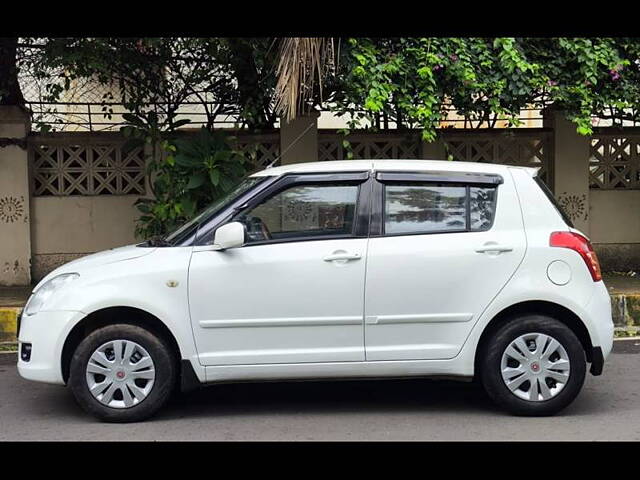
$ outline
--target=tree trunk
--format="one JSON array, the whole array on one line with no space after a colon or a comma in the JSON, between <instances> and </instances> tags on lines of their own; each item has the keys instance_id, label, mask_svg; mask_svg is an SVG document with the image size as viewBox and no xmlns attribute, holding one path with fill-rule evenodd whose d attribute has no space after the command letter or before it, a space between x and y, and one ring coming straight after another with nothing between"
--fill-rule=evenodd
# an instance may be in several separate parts
<instances>
[{"instance_id":1,"label":"tree trunk","mask_svg":"<svg viewBox=\"0 0 640 480\"><path fill-rule=\"evenodd\" d=\"M18 80L18 72L16 62L16 57L18 38L14 38L0 37L0 105L16 105L23 106L25 102Z\"/></svg>"}]
</instances>

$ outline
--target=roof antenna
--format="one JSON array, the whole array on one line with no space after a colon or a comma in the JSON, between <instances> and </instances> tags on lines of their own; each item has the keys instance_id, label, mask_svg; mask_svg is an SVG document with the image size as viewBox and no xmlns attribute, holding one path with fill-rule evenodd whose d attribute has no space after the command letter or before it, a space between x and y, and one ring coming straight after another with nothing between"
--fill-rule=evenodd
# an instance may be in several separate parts
<instances>
[{"instance_id":1,"label":"roof antenna","mask_svg":"<svg viewBox=\"0 0 640 480\"><path fill-rule=\"evenodd\" d=\"M314 123L310 123L307 127L299 136L295 138L293 142L282 151L269 165L265 167L267 169L272 168L290 148L294 146L310 129L312 127L316 125Z\"/></svg>"}]
</instances>

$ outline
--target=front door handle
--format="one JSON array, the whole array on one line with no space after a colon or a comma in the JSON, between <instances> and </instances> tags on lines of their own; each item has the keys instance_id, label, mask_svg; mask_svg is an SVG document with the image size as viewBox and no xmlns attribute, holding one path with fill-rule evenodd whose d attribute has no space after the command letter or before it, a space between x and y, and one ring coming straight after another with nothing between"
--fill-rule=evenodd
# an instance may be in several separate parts
<instances>
[{"instance_id":1,"label":"front door handle","mask_svg":"<svg viewBox=\"0 0 640 480\"><path fill-rule=\"evenodd\" d=\"M328 262L333 261L342 261L359 260L362 256L358 253L351 253L344 251L336 251L331 254L324 257L323 260Z\"/></svg>"},{"instance_id":2,"label":"front door handle","mask_svg":"<svg viewBox=\"0 0 640 480\"><path fill-rule=\"evenodd\" d=\"M475 252L480 253L489 253L494 252L498 253L507 252L513 251L513 247L511 246L500 244L493 242L488 242L488 243L476 249Z\"/></svg>"}]
</instances>

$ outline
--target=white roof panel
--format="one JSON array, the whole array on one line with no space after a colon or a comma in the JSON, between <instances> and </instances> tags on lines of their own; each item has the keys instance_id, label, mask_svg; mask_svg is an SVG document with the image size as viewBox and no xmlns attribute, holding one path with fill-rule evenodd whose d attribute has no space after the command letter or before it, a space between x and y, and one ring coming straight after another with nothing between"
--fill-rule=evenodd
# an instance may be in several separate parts
<instances>
[{"instance_id":1,"label":"white roof panel","mask_svg":"<svg viewBox=\"0 0 640 480\"><path fill-rule=\"evenodd\" d=\"M391 171L395 170L406 171L443 171L485 173L495 173L504 172L506 168L524 168L533 176L537 172L535 168L496 164L471 162L465 162L438 160L421 160L411 159L403 160L391 159L387 160L351 160L312 162L285 165L262 170L251 176L277 176L287 173L342 172L371 170L380 171Z\"/></svg>"}]
</instances>

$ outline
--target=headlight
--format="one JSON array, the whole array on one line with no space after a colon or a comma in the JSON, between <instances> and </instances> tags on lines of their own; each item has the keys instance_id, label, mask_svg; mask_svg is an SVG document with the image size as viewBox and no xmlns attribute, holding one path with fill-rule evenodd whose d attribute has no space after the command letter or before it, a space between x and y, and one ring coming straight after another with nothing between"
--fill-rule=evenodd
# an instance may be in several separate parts
<instances>
[{"instance_id":1,"label":"headlight","mask_svg":"<svg viewBox=\"0 0 640 480\"><path fill-rule=\"evenodd\" d=\"M40 287L31 297L28 302L25 309L27 315L32 315L40 311L46 302L55 291L79 277L79 274L75 273L68 273L59 275L53 278Z\"/></svg>"}]
</instances>

